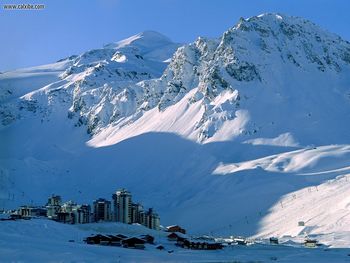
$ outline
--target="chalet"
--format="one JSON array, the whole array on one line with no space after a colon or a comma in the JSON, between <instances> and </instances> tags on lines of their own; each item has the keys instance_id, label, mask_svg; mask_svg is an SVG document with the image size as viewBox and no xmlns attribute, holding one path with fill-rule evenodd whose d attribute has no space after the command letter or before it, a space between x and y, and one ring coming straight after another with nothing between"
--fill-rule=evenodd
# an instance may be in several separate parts
<instances>
[{"instance_id":1,"label":"chalet","mask_svg":"<svg viewBox=\"0 0 350 263\"><path fill-rule=\"evenodd\" d=\"M242 238L235 238L234 241L239 245L247 245L247 243L246 239Z\"/></svg>"},{"instance_id":2,"label":"chalet","mask_svg":"<svg viewBox=\"0 0 350 263\"><path fill-rule=\"evenodd\" d=\"M143 249L145 248L144 243L145 245L145 241L142 239L134 237L130 237L132 238L129 238L122 240L122 243L123 247L128 248Z\"/></svg>"},{"instance_id":3,"label":"chalet","mask_svg":"<svg viewBox=\"0 0 350 263\"><path fill-rule=\"evenodd\" d=\"M186 234L186 230L177 225L173 225L166 227L167 231L168 232L178 232L184 234Z\"/></svg>"},{"instance_id":4,"label":"chalet","mask_svg":"<svg viewBox=\"0 0 350 263\"><path fill-rule=\"evenodd\" d=\"M103 244L101 243L105 244L110 242L111 240L111 238L110 237L99 234L97 235L91 236L85 239L85 242L88 244Z\"/></svg>"},{"instance_id":5,"label":"chalet","mask_svg":"<svg viewBox=\"0 0 350 263\"><path fill-rule=\"evenodd\" d=\"M190 241L186 239L186 240L183 241L183 243L182 247L185 248L190 249L191 247L191 242Z\"/></svg>"},{"instance_id":6,"label":"chalet","mask_svg":"<svg viewBox=\"0 0 350 263\"><path fill-rule=\"evenodd\" d=\"M200 250L213 250L222 249L223 247L224 246L220 243L210 242L205 242L191 241L185 238L181 237L179 237L177 241L177 245L183 248L189 249Z\"/></svg>"},{"instance_id":7,"label":"chalet","mask_svg":"<svg viewBox=\"0 0 350 263\"><path fill-rule=\"evenodd\" d=\"M112 238L108 236L105 236L101 235L100 240L100 245L108 246L111 245L112 241Z\"/></svg>"},{"instance_id":8,"label":"chalet","mask_svg":"<svg viewBox=\"0 0 350 263\"><path fill-rule=\"evenodd\" d=\"M224 249L222 248L224 247L223 244L219 243L208 243L207 245L207 249L210 250Z\"/></svg>"},{"instance_id":9,"label":"chalet","mask_svg":"<svg viewBox=\"0 0 350 263\"><path fill-rule=\"evenodd\" d=\"M201 249L202 247L200 242L191 242L191 249Z\"/></svg>"},{"instance_id":10,"label":"chalet","mask_svg":"<svg viewBox=\"0 0 350 263\"><path fill-rule=\"evenodd\" d=\"M317 246L317 240L313 239L306 239L304 242L305 247L313 248Z\"/></svg>"},{"instance_id":11,"label":"chalet","mask_svg":"<svg viewBox=\"0 0 350 263\"><path fill-rule=\"evenodd\" d=\"M178 236L177 240L175 241L177 241L176 245L179 246L183 247L185 242L187 239L183 237L179 236ZM175 232L174 234L176 235Z\"/></svg>"},{"instance_id":12,"label":"chalet","mask_svg":"<svg viewBox=\"0 0 350 263\"><path fill-rule=\"evenodd\" d=\"M279 242L278 238L274 237L270 237L269 242L270 240L270 244L279 244Z\"/></svg>"},{"instance_id":13,"label":"chalet","mask_svg":"<svg viewBox=\"0 0 350 263\"><path fill-rule=\"evenodd\" d=\"M116 236L111 235L107 235L110 239L110 245L113 246L121 246L122 244L122 242L123 238Z\"/></svg>"},{"instance_id":14,"label":"chalet","mask_svg":"<svg viewBox=\"0 0 350 263\"><path fill-rule=\"evenodd\" d=\"M223 247L224 246L220 243L216 243L200 242L190 242L187 240L186 240L183 247L186 248L198 250L213 250L222 249Z\"/></svg>"},{"instance_id":15,"label":"chalet","mask_svg":"<svg viewBox=\"0 0 350 263\"><path fill-rule=\"evenodd\" d=\"M124 239L128 238L128 236L121 234L117 234L116 237L120 237L120 238Z\"/></svg>"},{"instance_id":16,"label":"chalet","mask_svg":"<svg viewBox=\"0 0 350 263\"><path fill-rule=\"evenodd\" d=\"M147 234L146 235L142 235L139 237L145 241L145 242L150 244L154 244L154 239L156 239L152 236Z\"/></svg>"},{"instance_id":17,"label":"chalet","mask_svg":"<svg viewBox=\"0 0 350 263\"><path fill-rule=\"evenodd\" d=\"M255 242L252 240L251 240L241 237L237 237L239 238L234 238L234 241L239 245L251 245Z\"/></svg>"},{"instance_id":18,"label":"chalet","mask_svg":"<svg viewBox=\"0 0 350 263\"><path fill-rule=\"evenodd\" d=\"M167 236L167 237L169 241L177 241L179 237L179 235L175 233L172 233Z\"/></svg>"},{"instance_id":19,"label":"chalet","mask_svg":"<svg viewBox=\"0 0 350 263\"><path fill-rule=\"evenodd\" d=\"M99 244L100 240L97 235L96 236L92 236L88 237L84 240L87 244Z\"/></svg>"}]
</instances>

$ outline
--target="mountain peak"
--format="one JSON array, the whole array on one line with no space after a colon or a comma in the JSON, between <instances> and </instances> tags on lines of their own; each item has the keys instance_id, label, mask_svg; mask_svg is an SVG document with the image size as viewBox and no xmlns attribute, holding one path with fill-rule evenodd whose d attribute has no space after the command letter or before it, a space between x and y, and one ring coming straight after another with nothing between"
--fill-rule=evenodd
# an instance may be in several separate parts
<instances>
[{"instance_id":1,"label":"mountain peak","mask_svg":"<svg viewBox=\"0 0 350 263\"><path fill-rule=\"evenodd\" d=\"M168 37L156 31L151 30L147 30L142 32L136 35L139 36L143 38L147 38L155 40L155 39L169 42L173 42Z\"/></svg>"},{"instance_id":2,"label":"mountain peak","mask_svg":"<svg viewBox=\"0 0 350 263\"><path fill-rule=\"evenodd\" d=\"M276 22L279 23L283 21L289 23L294 23L292 24L299 23L306 23L315 24L310 21L306 19L301 17L295 16L286 15L281 13L262 13L262 14L255 16L250 17L246 19L243 20L246 20L248 22L252 22L263 21L268 22L268 21L272 22Z\"/></svg>"},{"instance_id":3,"label":"mountain peak","mask_svg":"<svg viewBox=\"0 0 350 263\"><path fill-rule=\"evenodd\" d=\"M292 16L279 13L265 13L247 18L241 18L233 29L236 29L244 31L258 31L262 33L266 33L265 30L277 32L282 31L289 31L289 33L297 33L325 34L329 37L334 38L338 38L340 37L320 27L314 23L304 18L296 16Z\"/></svg>"},{"instance_id":4,"label":"mountain peak","mask_svg":"<svg viewBox=\"0 0 350 263\"><path fill-rule=\"evenodd\" d=\"M148 30L139 33L115 43L111 43L104 46L104 48L109 48L118 49L123 48L127 46L138 46L136 47L142 46L146 46L150 47L153 46L157 46L169 44L175 44L170 40L171 39L160 33L155 31Z\"/></svg>"}]
</instances>

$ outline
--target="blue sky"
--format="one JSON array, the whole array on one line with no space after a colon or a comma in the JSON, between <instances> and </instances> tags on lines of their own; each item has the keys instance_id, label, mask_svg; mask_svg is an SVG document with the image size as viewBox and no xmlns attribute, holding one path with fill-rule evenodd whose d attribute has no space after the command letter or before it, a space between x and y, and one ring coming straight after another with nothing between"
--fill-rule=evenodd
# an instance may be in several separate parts
<instances>
[{"instance_id":1,"label":"blue sky","mask_svg":"<svg viewBox=\"0 0 350 263\"><path fill-rule=\"evenodd\" d=\"M348 13L350 9L350 1L346 0L217 0L91 0L40 0L34 1L0 0L0 37L0 67L1 71L53 62L61 58L80 53L93 48L99 48L104 44L117 41L145 30L154 30L162 33L177 42L190 42L199 36L217 37L237 22L240 17L248 17L267 12L279 12L285 14L302 16L341 36L350 41L350 17ZM12 3L21 3L45 4L46 8L39 11L9 10L3 10L3 5Z\"/></svg>"}]
</instances>

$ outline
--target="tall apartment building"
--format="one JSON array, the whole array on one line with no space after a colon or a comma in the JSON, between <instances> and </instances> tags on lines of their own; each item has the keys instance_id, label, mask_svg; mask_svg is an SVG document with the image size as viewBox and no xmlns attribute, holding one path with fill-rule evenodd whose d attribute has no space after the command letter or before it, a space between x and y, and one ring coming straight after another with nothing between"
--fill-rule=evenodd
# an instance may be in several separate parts
<instances>
[{"instance_id":1,"label":"tall apartment building","mask_svg":"<svg viewBox=\"0 0 350 263\"><path fill-rule=\"evenodd\" d=\"M47 217L51 219L56 219L57 217L57 213L59 212L61 205L61 197L57 195L52 195L52 196L48 198L48 201L46 206L47 212Z\"/></svg>"},{"instance_id":2,"label":"tall apartment building","mask_svg":"<svg viewBox=\"0 0 350 263\"><path fill-rule=\"evenodd\" d=\"M74 211L72 210L76 208L77 204L75 202L71 201L68 201L66 202L61 205L60 212L72 213L70 212Z\"/></svg>"},{"instance_id":3,"label":"tall apartment building","mask_svg":"<svg viewBox=\"0 0 350 263\"><path fill-rule=\"evenodd\" d=\"M68 201L62 205L60 210L57 214L58 218L57 217L58 221L65 223L78 224L90 223L91 209L89 205L78 205L72 201ZM105 210L104 205L105 204L101 203L97 205L97 209L99 209L99 213L103 218L98 219L101 220L107 221L110 219L104 219L104 208ZM101 208L98 208L100 204ZM109 211L110 209L110 204L109 206Z\"/></svg>"},{"instance_id":4,"label":"tall apartment building","mask_svg":"<svg viewBox=\"0 0 350 263\"><path fill-rule=\"evenodd\" d=\"M131 210L131 222L134 223L138 223L142 224L143 220L143 213L144 209L142 205L138 203L132 203Z\"/></svg>"},{"instance_id":5,"label":"tall apartment building","mask_svg":"<svg viewBox=\"0 0 350 263\"><path fill-rule=\"evenodd\" d=\"M111 202L105 199L101 198L99 198L93 202L94 214L94 220L95 222L102 221L111 221Z\"/></svg>"},{"instance_id":6,"label":"tall apartment building","mask_svg":"<svg viewBox=\"0 0 350 263\"><path fill-rule=\"evenodd\" d=\"M78 205L73 209L74 217L74 222L75 224L79 224L90 223L91 210L90 205L84 204L82 205Z\"/></svg>"},{"instance_id":7,"label":"tall apartment building","mask_svg":"<svg viewBox=\"0 0 350 263\"><path fill-rule=\"evenodd\" d=\"M114 219L115 221L129 224L132 223L132 197L130 192L123 188L124 189L117 190L115 194L114 193L112 197L114 202Z\"/></svg>"},{"instance_id":8,"label":"tall apartment building","mask_svg":"<svg viewBox=\"0 0 350 263\"><path fill-rule=\"evenodd\" d=\"M160 228L160 218L158 214L154 212L152 208L149 208L149 210L143 213L143 222L142 224L147 227L151 229L159 230Z\"/></svg>"},{"instance_id":9,"label":"tall apartment building","mask_svg":"<svg viewBox=\"0 0 350 263\"><path fill-rule=\"evenodd\" d=\"M132 203L132 197L130 192L123 188L115 192L112 197L113 199L114 212L113 213L114 217L114 221L130 224L133 223L138 223L143 225L149 228L159 230L160 228L160 219L157 213L156 214L152 208L148 209L150 210L145 211L142 205L138 203Z\"/></svg>"}]
</instances>

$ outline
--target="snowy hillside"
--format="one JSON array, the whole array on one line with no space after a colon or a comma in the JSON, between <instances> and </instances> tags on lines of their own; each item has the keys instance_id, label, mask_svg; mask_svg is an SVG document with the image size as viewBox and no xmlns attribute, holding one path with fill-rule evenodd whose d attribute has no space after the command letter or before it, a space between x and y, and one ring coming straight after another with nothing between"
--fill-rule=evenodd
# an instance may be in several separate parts
<instances>
[{"instance_id":1,"label":"snowy hillside","mask_svg":"<svg viewBox=\"0 0 350 263\"><path fill-rule=\"evenodd\" d=\"M168 241L166 237L166 232L151 231L140 226L114 223L107 223L76 225L61 224L50 220L35 219L33 220L25 220L1 222L0 243L0 262L7 262L77 262L177 262L270 262L276 260L284 262L318 262L322 263L335 262L348 262L348 249L305 249L299 245L291 246L256 245L248 247L238 245L227 247L222 250L189 250L175 246L174 242ZM83 242L85 238L93 234L122 234L130 236L138 236L146 233L155 236L155 245L147 244L144 250L119 247L113 246L89 245ZM155 249L160 244L164 245L165 250Z\"/></svg>"},{"instance_id":2,"label":"snowy hillside","mask_svg":"<svg viewBox=\"0 0 350 263\"><path fill-rule=\"evenodd\" d=\"M178 223L196 233L219 233L248 235L252 236L322 234L326 243L341 246L350 245L350 239L346 237L339 242L334 239L349 231L350 210L346 196L350 194L347 180L340 185L335 178L346 178L349 173L350 144L350 43L304 19L274 14L266 14L241 20L217 39L198 38L194 43L180 46L159 33L147 31L118 42L43 66L0 73L0 208L9 208L25 203L43 204L49 194L55 193L80 202L88 202L99 197L110 197L117 188L126 187L147 206L154 206L164 224ZM305 229L297 226L299 220L307 221ZM308 192L317 186L317 192Z\"/></svg>"}]
</instances>

